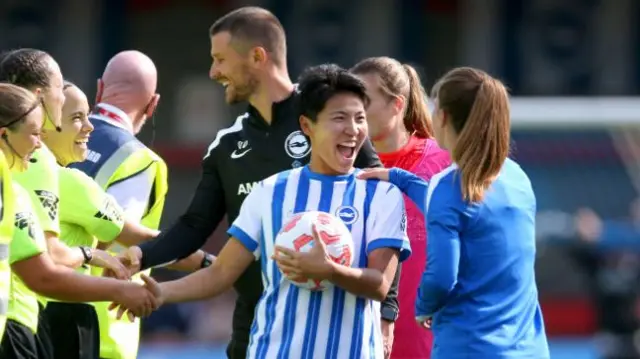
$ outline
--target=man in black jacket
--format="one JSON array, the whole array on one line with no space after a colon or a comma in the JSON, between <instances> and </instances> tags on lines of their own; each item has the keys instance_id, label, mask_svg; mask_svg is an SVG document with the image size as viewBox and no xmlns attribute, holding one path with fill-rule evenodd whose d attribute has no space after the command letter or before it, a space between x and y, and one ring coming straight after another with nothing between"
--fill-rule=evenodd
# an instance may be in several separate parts
<instances>
[{"instance_id":1,"label":"man in black jacket","mask_svg":"<svg viewBox=\"0 0 640 359\"><path fill-rule=\"evenodd\" d=\"M226 102L230 104L249 101L248 111L237 118L232 126L220 131L206 152L203 162L203 175L187 212L171 227L154 240L128 251L128 255L139 258L141 270L188 256L201 247L226 213L231 223L237 217L241 204L255 183L280 171L306 165L310 157L310 144L300 129L296 89L289 76L286 64L286 42L284 30L278 19L269 11L256 7L244 7L227 14L215 22L210 29L212 63L210 77L224 86ZM254 263L234 285L238 295L233 321L233 335L227 351L228 358L245 358L254 311L263 289L258 261ZM391 327L398 315L397 274L392 290L382 306L383 332ZM370 142L366 141L355 163L356 167L363 168L382 166ZM385 346L391 347L389 336ZM204 267L209 259L203 258Z\"/></svg>"}]
</instances>

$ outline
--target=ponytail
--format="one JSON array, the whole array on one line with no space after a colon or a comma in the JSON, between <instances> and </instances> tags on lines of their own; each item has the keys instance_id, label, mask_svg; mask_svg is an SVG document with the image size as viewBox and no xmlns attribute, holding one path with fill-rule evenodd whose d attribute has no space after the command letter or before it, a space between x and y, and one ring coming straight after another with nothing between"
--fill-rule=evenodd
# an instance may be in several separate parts
<instances>
[{"instance_id":1,"label":"ponytail","mask_svg":"<svg viewBox=\"0 0 640 359\"><path fill-rule=\"evenodd\" d=\"M430 114L427 103L427 97L417 72L411 65L403 64L402 66L406 73L409 79L409 95L407 100L406 109L403 122L405 127L409 133L421 138L433 138L433 129Z\"/></svg>"},{"instance_id":2,"label":"ponytail","mask_svg":"<svg viewBox=\"0 0 640 359\"><path fill-rule=\"evenodd\" d=\"M510 139L510 114L507 91L503 85L498 81L485 74L478 88L470 109L465 121L461 124L457 118L452 117L454 128L459 129L458 140L452 152L452 158L458 166L461 174L462 193L464 199L473 202L482 200L485 192L498 175L508 155ZM443 84L439 92L442 94L448 84ZM455 96L452 90L450 94Z\"/></svg>"},{"instance_id":3,"label":"ponytail","mask_svg":"<svg viewBox=\"0 0 640 359\"><path fill-rule=\"evenodd\" d=\"M421 138L433 138L433 129L429 109L427 103L427 97L423 88L417 71L411 66L407 64L402 64L397 60L387 57L374 57L365 59L356 64L350 71L356 74L373 74L379 77L380 81L380 88L382 92L392 98L400 96L405 97L405 109L403 123L405 130L411 134Z\"/></svg>"}]
</instances>

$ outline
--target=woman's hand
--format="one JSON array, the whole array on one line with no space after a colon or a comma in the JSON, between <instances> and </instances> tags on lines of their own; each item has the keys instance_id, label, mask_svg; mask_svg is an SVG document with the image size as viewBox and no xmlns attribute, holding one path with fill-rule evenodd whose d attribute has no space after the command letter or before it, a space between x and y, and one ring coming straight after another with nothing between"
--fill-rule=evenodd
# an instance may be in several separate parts
<instances>
[{"instance_id":1,"label":"woman's hand","mask_svg":"<svg viewBox=\"0 0 640 359\"><path fill-rule=\"evenodd\" d=\"M139 247L135 246L131 246L121 253L115 257L129 272L130 275L134 275L140 271L140 261L142 257L142 253ZM103 276L106 277L116 278L116 274L109 269L107 269L103 272Z\"/></svg>"},{"instance_id":2,"label":"woman's hand","mask_svg":"<svg viewBox=\"0 0 640 359\"><path fill-rule=\"evenodd\" d=\"M113 310L117 309L117 319L121 319L125 313L132 323L136 317L146 317L159 308L164 302L163 292L160 285L152 278L142 274L141 277L145 284L141 285L131 282L123 283L122 289L117 293L116 300L109 306L108 310Z\"/></svg>"},{"instance_id":3,"label":"woman's hand","mask_svg":"<svg viewBox=\"0 0 640 359\"><path fill-rule=\"evenodd\" d=\"M357 175L358 180L359 179L377 179L388 182L389 180L389 176L390 170L385 168L368 168L370 169L365 169Z\"/></svg>"},{"instance_id":4,"label":"woman's hand","mask_svg":"<svg viewBox=\"0 0 640 359\"><path fill-rule=\"evenodd\" d=\"M92 258L88 265L104 268L106 273L107 271L112 277L123 280L128 280L131 276L129 269L117 258L111 255L107 252L102 250L94 249L92 251Z\"/></svg>"},{"instance_id":5,"label":"woman's hand","mask_svg":"<svg viewBox=\"0 0 640 359\"><path fill-rule=\"evenodd\" d=\"M314 240L312 249L305 253L278 246L276 246L275 251L272 257L282 272L290 279L305 278L322 281L323 280L330 280L333 270L334 263L330 258L327 252L325 243L319 238L321 238L315 225L312 225L312 231Z\"/></svg>"}]
</instances>

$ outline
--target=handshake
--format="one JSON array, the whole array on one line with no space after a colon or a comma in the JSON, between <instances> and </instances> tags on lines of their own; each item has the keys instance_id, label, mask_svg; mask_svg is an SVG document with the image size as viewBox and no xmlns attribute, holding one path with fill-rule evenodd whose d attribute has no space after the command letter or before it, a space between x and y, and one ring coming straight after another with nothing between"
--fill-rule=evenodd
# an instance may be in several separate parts
<instances>
[{"instance_id":1,"label":"handshake","mask_svg":"<svg viewBox=\"0 0 640 359\"><path fill-rule=\"evenodd\" d=\"M117 310L117 318L120 319L126 314L130 321L134 321L136 317L146 317L161 306L163 302L161 285L151 278L143 274L140 276L144 284L142 284L131 281L131 276L140 271L140 261L142 257L142 253L138 247L133 246L116 256L112 256L104 251L95 251L90 264L104 269L103 277L115 278L122 281L116 293L112 293L112 302L108 310Z\"/></svg>"}]
</instances>

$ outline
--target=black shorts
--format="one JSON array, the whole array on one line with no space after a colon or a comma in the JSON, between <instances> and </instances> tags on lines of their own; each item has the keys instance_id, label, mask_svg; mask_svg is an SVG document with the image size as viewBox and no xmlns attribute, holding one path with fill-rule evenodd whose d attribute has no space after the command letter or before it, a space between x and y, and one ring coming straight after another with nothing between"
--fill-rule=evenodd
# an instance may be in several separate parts
<instances>
[{"instance_id":1,"label":"black shorts","mask_svg":"<svg viewBox=\"0 0 640 359\"><path fill-rule=\"evenodd\" d=\"M38 354L35 335L28 327L9 318L6 323L5 332L0 345L0 359L38 359Z\"/></svg>"},{"instance_id":2,"label":"black shorts","mask_svg":"<svg viewBox=\"0 0 640 359\"><path fill-rule=\"evenodd\" d=\"M36 343L38 355L38 359L54 359L53 345L50 336L50 329L48 323L47 318L44 312L44 307L41 305L39 305L39 313L38 326L36 336Z\"/></svg>"},{"instance_id":3,"label":"black shorts","mask_svg":"<svg viewBox=\"0 0 640 359\"><path fill-rule=\"evenodd\" d=\"M49 302L44 312L45 316L45 322L49 327L49 337L54 344L53 351L55 359L99 359L100 339L99 325L97 315L93 306L88 304L78 303Z\"/></svg>"}]
</instances>

